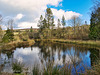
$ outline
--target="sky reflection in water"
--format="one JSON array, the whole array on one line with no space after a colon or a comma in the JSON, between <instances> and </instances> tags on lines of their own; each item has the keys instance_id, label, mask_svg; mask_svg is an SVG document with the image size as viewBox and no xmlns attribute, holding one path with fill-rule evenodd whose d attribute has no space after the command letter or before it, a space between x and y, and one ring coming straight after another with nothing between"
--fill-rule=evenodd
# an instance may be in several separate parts
<instances>
[{"instance_id":1,"label":"sky reflection in water","mask_svg":"<svg viewBox=\"0 0 100 75\"><path fill-rule=\"evenodd\" d=\"M61 48L60 46L56 46L56 48L53 48L53 46L32 46L34 47L22 48L16 48L16 51L15 49L13 53L12 51L12 53L9 57L8 59L7 53L1 53L0 62L0 64L3 64L4 62L4 66L2 70L2 71L7 72L12 72L11 65L16 59L19 62L23 63L25 66L26 67L30 68L32 70L33 67L37 65L41 68L41 67L46 66L46 63L52 61L53 61L53 65L55 66L57 65L62 66L67 63L72 64L74 63L78 65L76 67L80 73L81 69L83 71L86 69L82 66L89 67L91 67L91 57L90 59L91 54L90 50L86 49L88 50L82 50L81 52L81 49L79 50L73 46L70 46L70 49L68 45L66 48L66 46ZM74 74L74 69L72 71Z\"/></svg>"}]
</instances>

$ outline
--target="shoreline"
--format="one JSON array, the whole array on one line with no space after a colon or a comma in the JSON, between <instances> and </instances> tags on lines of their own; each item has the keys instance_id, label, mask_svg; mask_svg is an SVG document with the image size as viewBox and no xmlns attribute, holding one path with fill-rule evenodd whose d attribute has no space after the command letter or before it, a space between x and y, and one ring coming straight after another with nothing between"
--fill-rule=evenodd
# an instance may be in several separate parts
<instances>
[{"instance_id":1,"label":"shoreline","mask_svg":"<svg viewBox=\"0 0 100 75\"><path fill-rule=\"evenodd\" d=\"M94 41L90 40L86 41L82 40L70 40L58 39L35 39L35 41L48 41L58 43L62 43L73 44L86 46L95 47L99 49L100 49L100 41Z\"/></svg>"},{"instance_id":2,"label":"shoreline","mask_svg":"<svg viewBox=\"0 0 100 75\"><path fill-rule=\"evenodd\" d=\"M8 50L9 51L14 49L18 47L27 47L32 46L35 42L39 41L43 41L43 42L47 41L55 43L59 43L70 44L80 45L87 46L95 48L95 47L99 49L100 49L100 41L95 41L87 40L89 41L77 40L71 40L57 39L31 39L33 40L23 41L16 41L8 43L3 43L5 44L1 45L0 50Z\"/></svg>"},{"instance_id":3,"label":"shoreline","mask_svg":"<svg viewBox=\"0 0 100 75\"><path fill-rule=\"evenodd\" d=\"M15 41L7 43L4 43L0 48L0 50L8 50L9 51L14 49L18 47L26 47L31 46L36 42L33 40L30 40L26 41Z\"/></svg>"}]
</instances>

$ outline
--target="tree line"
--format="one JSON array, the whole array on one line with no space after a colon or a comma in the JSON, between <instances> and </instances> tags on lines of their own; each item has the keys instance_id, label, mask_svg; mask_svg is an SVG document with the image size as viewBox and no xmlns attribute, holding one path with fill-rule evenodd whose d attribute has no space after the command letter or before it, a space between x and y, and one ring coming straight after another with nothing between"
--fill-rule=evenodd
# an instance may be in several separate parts
<instances>
[{"instance_id":1,"label":"tree line","mask_svg":"<svg viewBox=\"0 0 100 75\"><path fill-rule=\"evenodd\" d=\"M100 40L100 1L98 0L95 3L95 4L92 8L91 14L90 25L87 24L87 21L85 21L84 25L80 17L74 16L70 19L72 20L66 21L66 20L64 15L63 14L61 21L59 18L57 21L57 25L55 25L54 16L52 11L51 8L47 8L45 13L45 17L44 17L41 15L37 25L38 25L39 29L37 29L36 33L32 27L28 30L25 30L22 34L19 29L18 31L18 35L17 35L21 40L25 41L29 38L30 39L64 39L79 40ZM1 24L0 27L0 42L8 42L16 40L14 39L15 35L14 34L16 31L13 29L14 21L15 20L11 19L9 21L8 19L7 26L7 30L4 32L1 27ZM0 14L0 23L2 22L3 18ZM66 22L67 24L69 26L66 26Z\"/></svg>"},{"instance_id":2,"label":"tree line","mask_svg":"<svg viewBox=\"0 0 100 75\"><path fill-rule=\"evenodd\" d=\"M83 38L88 39L90 38L88 38L89 28L89 24L88 26L86 20L85 23L86 24L82 25L82 21L79 17L75 16L73 16L71 20L68 21L69 26L66 27L66 20L63 14L61 21L60 20L59 18L56 26L54 23L54 17L51 9L49 8L47 8L45 13L45 17L43 18L42 14L40 17L40 20L38 22L39 32L38 33L38 37L35 38L46 39L85 39Z\"/></svg>"}]
</instances>

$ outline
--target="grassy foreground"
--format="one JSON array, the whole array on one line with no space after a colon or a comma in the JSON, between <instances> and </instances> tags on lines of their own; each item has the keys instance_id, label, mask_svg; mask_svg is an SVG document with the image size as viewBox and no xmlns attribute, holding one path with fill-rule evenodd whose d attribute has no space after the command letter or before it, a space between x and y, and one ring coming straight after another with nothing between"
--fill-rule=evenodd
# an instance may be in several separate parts
<instances>
[{"instance_id":1,"label":"grassy foreground","mask_svg":"<svg viewBox=\"0 0 100 75\"><path fill-rule=\"evenodd\" d=\"M17 47L27 47L32 45L36 42L35 41L30 39L26 41L15 41L7 43L4 43L0 48L0 50L12 50L16 48Z\"/></svg>"},{"instance_id":2,"label":"grassy foreground","mask_svg":"<svg viewBox=\"0 0 100 75\"><path fill-rule=\"evenodd\" d=\"M90 69L89 69L84 66L83 66L85 69L85 71L82 71L78 72L78 70L75 65L70 65L69 67L69 64L66 64L62 67L53 66L52 63L49 62L46 67L47 68L43 67L42 69L38 68L38 66L34 65L37 66L33 68L32 72L28 73L30 72L24 71L20 73L1 73L0 75L31 75L29 74L34 75L100 75L100 62L99 60L97 64L93 64L95 65ZM16 67L15 69L20 71L20 68L18 68L19 67L21 67L21 69L24 68L20 66L22 65L19 64L16 66L16 63L15 65L17 68ZM73 68L75 71L74 73L72 70Z\"/></svg>"}]
</instances>

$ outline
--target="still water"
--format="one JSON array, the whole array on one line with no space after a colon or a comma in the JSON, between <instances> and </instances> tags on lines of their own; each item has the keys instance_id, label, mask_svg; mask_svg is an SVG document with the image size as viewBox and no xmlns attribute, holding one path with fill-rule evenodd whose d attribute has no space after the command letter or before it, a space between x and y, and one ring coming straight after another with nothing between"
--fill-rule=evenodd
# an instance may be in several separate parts
<instances>
[{"instance_id":1,"label":"still water","mask_svg":"<svg viewBox=\"0 0 100 75\"><path fill-rule=\"evenodd\" d=\"M83 72L85 71L85 67L86 68L90 69L93 64L99 57L99 52L100 50L98 50L94 48L90 48L76 45L68 44L53 43L45 42L46 43L42 42L38 42L40 43L37 43L31 47L25 47L27 48L20 47L22 48L16 48L15 50L11 51L1 51L0 54L0 71L3 72L11 72L9 73L13 72L12 67L12 63L16 62L15 61L23 63L25 67L27 67L30 71L32 70L34 66L38 66L40 69L45 66L49 61L49 63L52 62L53 66L59 66L61 67L65 65L66 64L75 64L78 72ZM72 69L73 75L74 73L74 69Z\"/></svg>"}]
</instances>

